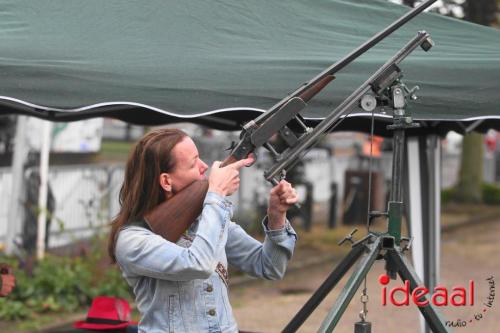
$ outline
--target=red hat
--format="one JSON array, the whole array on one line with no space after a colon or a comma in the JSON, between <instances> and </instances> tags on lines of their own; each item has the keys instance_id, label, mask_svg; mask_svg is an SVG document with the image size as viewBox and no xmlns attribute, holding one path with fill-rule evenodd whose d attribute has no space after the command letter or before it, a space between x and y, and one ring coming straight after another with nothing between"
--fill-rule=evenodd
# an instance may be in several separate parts
<instances>
[{"instance_id":1,"label":"red hat","mask_svg":"<svg viewBox=\"0 0 500 333\"><path fill-rule=\"evenodd\" d=\"M125 328L130 324L135 324L135 322L130 321L130 316L131 312L130 307L127 301L123 299L114 297L99 296L93 299L91 306L87 314L87 317L85 321L78 321L74 323L74 328L97 330L108 330Z\"/></svg>"}]
</instances>

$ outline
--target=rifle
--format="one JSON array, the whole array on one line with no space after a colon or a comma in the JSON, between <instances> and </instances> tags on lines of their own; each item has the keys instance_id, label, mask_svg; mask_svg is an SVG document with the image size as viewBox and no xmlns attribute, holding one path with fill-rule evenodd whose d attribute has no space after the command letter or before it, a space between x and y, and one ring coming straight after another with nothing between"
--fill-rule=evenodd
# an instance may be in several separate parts
<instances>
[{"instance_id":1,"label":"rifle","mask_svg":"<svg viewBox=\"0 0 500 333\"><path fill-rule=\"evenodd\" d=\"M306 148L311 146L314 140L311 139L310 133L314 133L311 128L307 127L303 118L299 113L307 106L307 102L311 99L325 87L335 78L334 74L346 66L438 0L427 0L401 17L344 57L307 82L277 103L260 116L244 125L238 143L234 144L228 157L221 164L222 168L246 157L260 146L266 148L280 163L264 174L266 179L274 185L278 184L279 180L284 174L285 168L290 166ZM160 235L169 241L176 242L180 236L195 220L201 214L204 199L208 189L208 180L196 181L180 191L170 199L158 205L144 216L146 221L154 232ZM269 142L275 134L280 135L288 147L280 155ZM341 114L336 114L333 118L329 117L332 123L339 118ZM284 159L283 156L291 152L293 157ZM293 149L299 145L300 149ZM331 124L325 129L331 128ZM298 131L291 130L298 128Z\"/></svg>"}]
</instances>

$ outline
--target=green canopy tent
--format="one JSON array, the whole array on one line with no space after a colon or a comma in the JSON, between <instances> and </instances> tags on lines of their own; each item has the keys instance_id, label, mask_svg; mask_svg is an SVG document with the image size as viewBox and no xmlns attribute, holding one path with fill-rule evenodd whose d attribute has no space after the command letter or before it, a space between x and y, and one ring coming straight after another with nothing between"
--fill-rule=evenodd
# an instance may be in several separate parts
<instances>
[{"instance_id":1,"label":"green canopy tent","mask_svg":"<svg viewBox=\"0 0 500 333\"><path fill-rule=\"evenodd\" d=\"M222 129L238 129L240 124L253 118L405 13L408 8L381 1L371 0L348 1L334 0L270 2L251 1L135 1L124 3L120 1L4 1L0 1L0 39L2 46L0 53L0 94L1 114L22 113L56 121L68 121L100 116L117 118L131 123L152 125L177 121L191 121ZM426 121L421 131L442 133L450 129L460 129L478 119L489 120L477 128L500 127L500 109L500 31L425 12L340 72L334 82L311 102L302 115L311 120L323 118L371 74L420 30L426 29L437 44L429 53L417 51L401 64L408 83L421 85L420 99L410 106L415 119ZM367 122L358 118L363 114L354 112L353 117L339 128L359 130L367 128ZM383 132L385 126L378 126L377 130Z\"/></svg>"},{"instance_id":2,"label":"green canopy tent","mask_svg":"<svg viewBox=\"0 0 500 333\"><path fill-rule=\"evenodd\" d=\"M142 1L2 0L0 4L0 115L24 114L54 121L68 121L99 117L113 117L130 123L151 125L188 121L226 130L239 129L243 123L254 118L299 86L345 55L406 12L408 8L389 3L384 0L248 1ZM313 125L323 118L420 30L427 30L437 45L429 52L416 51L402 63L407 85L420 85L419 100L411 103L409 110L422 126L412 134L427 134L425 140L411 138L408 146L410 194L410 205L413 235L427 243L414 242L414 262L430 288L437 281L439 262L439 150L436 137L452 129L462 132L472 128L483 131L489 128L500 129L500 31L432 14L423 13L337 74L337 79L311 101L303 116ZM368 131L370 116L357 109L336 129ZM390 117L377 111L376 133L385 134Z\"/></svg>"}]
</instances>

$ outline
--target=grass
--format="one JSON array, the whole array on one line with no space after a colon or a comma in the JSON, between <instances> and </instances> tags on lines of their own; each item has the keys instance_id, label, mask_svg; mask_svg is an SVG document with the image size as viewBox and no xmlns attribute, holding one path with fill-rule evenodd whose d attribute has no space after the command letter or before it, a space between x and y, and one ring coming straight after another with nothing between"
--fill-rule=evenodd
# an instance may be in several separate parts
<instances>
[{"instance_id":1,"label":"grass","mask_svg":"<svg viewBox=\"0 0 500 333\"><path fill-rule=\"evenodd\" d=\"M500 216L500 205L494 205L462 204L450 203L442 206L441 222L442 226L446 226L465 223L464 222L472 220L476 220L482 217L491 217Z\"/></svg>"}]
</instances>

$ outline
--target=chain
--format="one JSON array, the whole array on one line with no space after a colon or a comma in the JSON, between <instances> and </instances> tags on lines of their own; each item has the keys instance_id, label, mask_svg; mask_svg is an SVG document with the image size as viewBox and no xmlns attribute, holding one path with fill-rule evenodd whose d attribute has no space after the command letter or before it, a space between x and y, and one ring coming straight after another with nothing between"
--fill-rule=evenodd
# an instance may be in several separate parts
<instances>
[{"instance_id":1,"label":"chain","mask_svg":"<svg viewBox=\"0 0 500 333\"><path fill-rule=\"evenodd\" d=\"M362 322L365 322L368 312L367 305L369 298L367 293L367 289L368 288L364 287L360 298L362 305L363 303L363 309L359 314L359 316Z\"/></svg>"}]
</instances>

